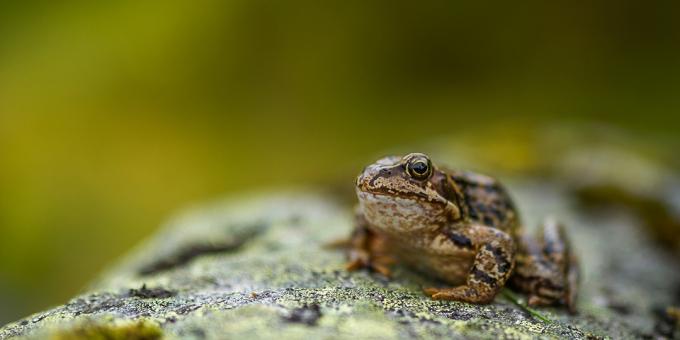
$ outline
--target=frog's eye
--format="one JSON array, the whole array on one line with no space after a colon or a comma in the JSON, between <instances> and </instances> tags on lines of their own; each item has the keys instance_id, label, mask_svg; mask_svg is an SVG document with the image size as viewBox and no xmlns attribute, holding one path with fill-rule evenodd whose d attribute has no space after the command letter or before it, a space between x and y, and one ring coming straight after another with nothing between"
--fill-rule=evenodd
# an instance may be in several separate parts
<instances>
[{"instance_id":1,"label":"frog's eye","mask_svg":"<svg viewBox=\"0 0 680 340\"><path fill-rule=\"evenodd\" d=\"M412 177L416 179L425 179L429 177L432 171L432 167L429 159L424 157L418 157L410 160L407 165L407 173Z\"/></svg>"}]
</instances>

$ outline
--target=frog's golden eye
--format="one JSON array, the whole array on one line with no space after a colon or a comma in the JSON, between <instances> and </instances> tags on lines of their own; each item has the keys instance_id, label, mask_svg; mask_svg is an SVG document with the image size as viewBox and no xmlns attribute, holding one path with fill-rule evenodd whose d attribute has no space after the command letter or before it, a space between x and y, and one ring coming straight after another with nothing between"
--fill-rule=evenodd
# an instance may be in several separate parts
<instances>
[{"instance_id":1,"label":"frog's golden eye","mask_svg":"<svg viewBox=\"0 0 680 340\"><path fill-rule=\"evenodd\" d=\"M418 157L410 160L406 167L407 173L412 177L416 179L426 179L431 175L432 171L432 166L429 159L424 157Z\"/></svg>"}]
</instances>

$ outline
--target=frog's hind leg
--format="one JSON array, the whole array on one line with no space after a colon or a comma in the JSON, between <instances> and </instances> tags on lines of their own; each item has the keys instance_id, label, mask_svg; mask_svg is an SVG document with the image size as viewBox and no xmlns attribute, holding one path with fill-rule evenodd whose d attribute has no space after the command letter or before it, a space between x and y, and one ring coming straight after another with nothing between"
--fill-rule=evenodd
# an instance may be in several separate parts
<instances>
[{"instance_id":1,"label":"frog's hind leg","mask_svg":"<svg viewBox=\"0 0 680 340\"><path fill-rule=\"evenodd\" d=\"M570 252L568 241L563 227L553 219L546 219L535 240L524 234L518 238L518 251L515 271L511 279L511 283L513 287L528 294L529 298L528 303L534 306L561 304L566 305L571 312L575 312L575 301L578 288L579 272L577 260Z\"/></svg>"},{"instance_id":2,"label":"frog's hind leg","mask_svg":"<svg viewBox=\"0 0 680 340\"><path fill-rule=\"evenodd\" d=\"M475 251L475 256L473 264L467 277L465 285L449 288L426 288L425 292L434 299L453 300L475 303L490 303L498 292L502 288L512 272L514 252L514 242L511 236L504 232L485 226L474 225L463 229L447 232L447 236L455 244Z\"/></svg>"},{"instance_id":3,"label":"frog's hind leg","mask_svg":"<svg viewBox=\"0 0 680 340\"><path fill-rule=\"evenodd\" d=\"M356 219L356 226L349 241L349 248L348 255L349 261L346 265L346 269L350 271L366 268L379 273L385 276L390 276L391 272L389 266L395 262L388 252L385 237L374 232L367 228L367 223L361 214L357 214Z\"/></svg>"}]
</instances>

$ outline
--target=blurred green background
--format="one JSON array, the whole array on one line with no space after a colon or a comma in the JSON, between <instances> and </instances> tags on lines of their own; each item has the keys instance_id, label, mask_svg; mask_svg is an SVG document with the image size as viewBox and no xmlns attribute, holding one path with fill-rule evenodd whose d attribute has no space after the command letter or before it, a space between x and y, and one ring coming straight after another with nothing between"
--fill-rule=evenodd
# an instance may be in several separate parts
<instances>
[{"instance_id":1,"label":"blurred green background","mask_svg":"<svg viewBox=\"0 0 680 340\"><path fill-rule=\"evenodd\" d=\"M173 2L169 1L68 2L42 1L0 3L0 325L70 298L103 268L157 228L172 212L193 202L210 199L226 193L275 186L349 183L363 165L396 145L408 145L437 136L474 132L480 137L510 128L518 134L549 124L596 122L629 129L634 137L663 136L675 143L680 119L680 25L677 2L570 2L562 5L550 2L462 2L197 0Z\"/></svg>"}]
</instances>

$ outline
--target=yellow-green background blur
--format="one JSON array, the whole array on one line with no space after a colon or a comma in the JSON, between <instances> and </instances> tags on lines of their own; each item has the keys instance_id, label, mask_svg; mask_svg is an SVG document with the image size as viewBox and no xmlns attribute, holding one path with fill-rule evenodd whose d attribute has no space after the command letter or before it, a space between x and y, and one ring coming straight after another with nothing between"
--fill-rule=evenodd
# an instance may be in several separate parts
<instances>
[{"instance_id":1,"label":"yellow-green background blur","mask_svg":"<svg viewBox=\"0 0 680 340\"><path fill-rule=\"evenodd\" d=\"M677 2L556 2L358 1L272 1L246 0L138 1L44 1L0 3L0 324L64 301L181 207L232 192L284 185L311 185L350 180L363 164L393 145L405 145L439 135L473 131L494 133L487 125L526 129L564 122L597 121L628 129L636 136L664 135L674 139L680 126L680 23Z\"/></svg>"}]
</instances>

